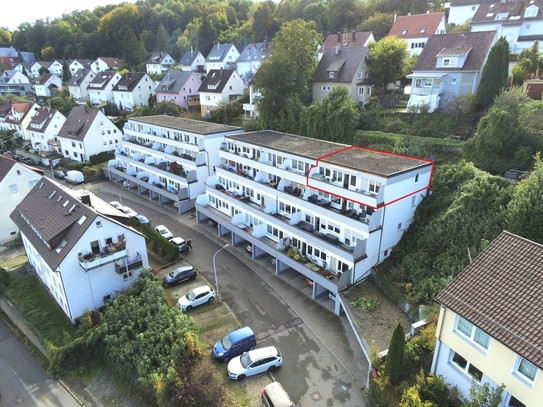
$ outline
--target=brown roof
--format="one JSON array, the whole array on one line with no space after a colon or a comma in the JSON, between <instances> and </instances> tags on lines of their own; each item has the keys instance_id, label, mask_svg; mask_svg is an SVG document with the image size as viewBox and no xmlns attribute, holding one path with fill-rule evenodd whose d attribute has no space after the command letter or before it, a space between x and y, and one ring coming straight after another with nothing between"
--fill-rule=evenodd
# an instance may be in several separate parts
<instances>
[{"instance_id":1,"label":"brown roof","mask_svg":"<svg viewBox=\"0 0 543 407\"><path fill-rule=\"evenodd\" d=\"M457 7L471 5L475 5L480 4L485 0L451 0L450 5L450 7Z\"/></svg>"},{"instance_id":2,"label":"brown roof","mask_svg":"<svg viewBox=\"0 0 543 407\"><path fill-rule=\"evenodd\" d=\"M525 80L524 85L526 90L527 96L531 98L540 100L542 99L543 91L543 80L538 80L538 82L533 82L535 81L526 82Z\"/></svg>"},{"instance_id":3,"label":"brown roof","mask_svg":"<svg viewBox=\"0 0 543 407\"><path fill-rule=\"evenodd\" d=\"M125 73L113 88L113 91L132 92L140 82L147 74L144 72L129 72ZM153 86L155 86L153 81L148 84Z\"/></svg>"},{"instance_id":4,"label":"brown roof","mask_svg":"<svg viewBox=\"0 0 543 407\"><path fill-rule=\"evenodd\" d=\"M339 48L336 56L336 49L326 49L313 75L313 80L316 82L344 82L351 83L353 80L360 65L364 60L367 53L367 47L361 47L359 48ZM336 72L334 78L329 78L329 72Z\"/></svg>"},{"instance_id":5,"label":"brown roof","mask_svg":"<svg viewBox=\"0 0 543 407\"><path fill-rule=\"evenodd\" d=\"M12 111L9 112L5 120L5 123L12 124L21 124L24 119L31 110L35 103L27 101L18 101L11 104ZM13 110L16 114L15 115L11 114Z\"/></svg>"},{"instance_id":6,"label":"brown roof","mask_svg":"<svg viewBox=\"0 0 543 407\"><path fill-rule=\"evenodd\" d=\"M35 132L42 133L46 130L50 122L57 112L56 109L43 108L39 108L36 113L31 119L27 129L31 130ZM40 127L35 127L37 125Z\"/></svg>"},{"instance_id":7,"label":"brown roof","mask_svg":"<svg viewBox=\"0 0 543 407\"><path fill-rule=\"evenodd\" d=\"M501 22L502 25L518 25L523 24L524 20L539 19L543 18L543 0L531 0L530 2L521 0L502 3L498 2L491 3L487 2L482 3L472 18L472 23L492 23ZM525 17L525 12L526 8L532 5L539 7L537 16L531 17Z\"/></svg>"},{"instance_id":8,"label":"brown roof","mask_svg":"<svg viewBox=\"0 0 543 407\"><path fill-rule=\"evenodd\" d=\"M436 300L443 305L466 319L521 356L543 369L543 336L540 331L543 324L543 303L540 296L543 291L543 245L531 241L504 231L437 296Z\"/></svg>"},{"instance_id":9,"label":"brown roof","mask_svg":"<svg viewBox=\"0 0 543 407\"><path fill-rule=\"evenodd\" d=\"M318 52L321 53L328 49L333 49L339 43L342 48L348 48L352 47L357 48L363 47L367 45L366 43L372 34L372 31L366 32L359 32L355 31L351 32L343 31L345 32L339 32L336 34L330 34L323 43Z\"/></svg>"},{"instance_id":10,"label":"brown roof","mask_svg":"<svg viewBox=\"0 0 543 407\"><path fill-rule=\"evenodd\" d=\"M106 89L107 85L117 76L117 72L112 70L108 70L97 73L95 76L89 83L88 90L101 90Z\"/></svg>"},{"instance_id":11,"label":"brown roof","mask_svg":"<svg viewBox=\"0 0 543 407\"><path fill-rule=\"evenodd\" d=\"M231 69L221 69L219 70L210 70L207 75L202 82L198 91L198 92L221 93L227 84L230 79L231 75L237 75L236 71ZM209 89L208 85L216 87L215 89Z\"/></svg>"},{"instance_id":12,"label":"brown roof","mask_svg":"<svg viewBox=\"0 0 543 407\"><path fill-rule=\"evenodd\" d=\"M100 111L99 109L91 108L84 106L77 106L72 109L64 124L60 130L59 129L58 137L63 137L80 141L84 139L91 125Z\"/></svg>"},{"instance_id":13,"label":"brown roof","mask_svg":"<svg viewBox=\"0 0 543 407\"><path fill-rule=\"evenodd\" d=\"M55 74L49 73L45 73L43 74L35 80L35 84L38 85L44 84Z\"/></svg>"},{"instance_id":14,"label":"brown roof","mask_svg":"<svg viewBox=\"0 0 543 407\"><path fill-rule=\"evenodd\" d=\"M10 158L0 155L0 183L16 163L16 161Z\"/></svg>"},{"instance_id":15,"label":"brown roof","mask_svg":"<svg viewBox=\"0 0 543 407\"><path fill-rule=\"evenodd\" d=\"M120 59L108 57L99 57L98 59L102 60L105 63L110 67L119 67L123 66L123 62Z\"/></svg>"},{"instance_id":16,"label":"brown roof","mask_svg":"<svg viewBox=\"0 0 543 407\"><path fill-rule=\"evenodd\" d=\"M436 33L440 23L445 18L445 12L439 12L437 13L432 13L403 16L398 16L391 29L388 35L391 36L395 36L398 38L407 38L428 37Z\"/></svg>"},{"instance_id":17,"label":"brown roof","mask_svg":"<svg viewBox=\"0 0 543 407\"><path fill-rule=\"evenodd\" d=\"M473 32L461 34L448 34L434 35L430 36L423 49L412 71L473 71L482 70L496 37L496 31L485 31L483 32ZM467 59L462 67L436 67L438 53L442 56L446 54L452 56L466 51L466 49L470 49Z\"/></svg>"}]
</instances>

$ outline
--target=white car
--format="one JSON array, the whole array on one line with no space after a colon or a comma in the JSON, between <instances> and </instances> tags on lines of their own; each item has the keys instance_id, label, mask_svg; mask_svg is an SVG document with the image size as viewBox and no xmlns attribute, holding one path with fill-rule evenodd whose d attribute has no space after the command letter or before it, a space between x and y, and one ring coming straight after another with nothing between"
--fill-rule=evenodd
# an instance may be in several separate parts
<instances>
[{"instance_id":1,"label":"white car","mask_svg":"<svg viewBox=\"0 0 543 407\"><path fill-rule=\"evenodd\" d=\"M161 236L169 240L173 238L174 237L172 232L166 227L163 225L158 225L160 226L156 226L155 229Z\"/></svg>"},{"instance_id":2,"label":"white car","mask_svg":"<svg viewBox=\"0 0 543 407\"><path fill-rule=\"evenodd\" d=\"M119 202L115 201L112 201L108 203L116 209L122 211L123 209L123 204L122 206Z\"/></svg>"},{"instance_id":3,"label":"white car","mask_svg":"<svg viewBox=\"0 0 543 407\"><path fill-rule=\"evenodd\" d=\"M177 303L178 308L184 311L187 311L197 306L207 303L211 303L215 300L215 295L214 291L210 286L204 286L198 287L190 291L186 294L180 297Z\"/></svg>"},{"instance_id":4,"label":"white car","mask_svg":"<svg viewBox=\"0 0 543 407\"><path fill-rule=\"evenodd\" d=\"M241 381L246 377L274 370L282 365L282 356L280 350L274 346L261 347L244 353L240 356L232 358L228 364L228 374L231 379Z\"/></svg>"},{"instance_id":5,"label":"white car","mask_svg":"<svg viewBox=\"0 0 543 407\"><path fill-rule=\"evenodd\" d=\"M134 217L138 214L133 209L127 206L123 206L122 208L122 212L128 216L130 217Z\"/></svg>"}]
</instances>

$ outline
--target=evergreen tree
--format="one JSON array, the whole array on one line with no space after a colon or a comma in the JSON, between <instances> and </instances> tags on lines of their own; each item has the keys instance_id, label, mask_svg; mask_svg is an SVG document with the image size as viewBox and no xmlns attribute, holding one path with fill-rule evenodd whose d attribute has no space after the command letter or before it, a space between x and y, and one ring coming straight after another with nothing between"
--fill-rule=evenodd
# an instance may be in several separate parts
<instances>
[{"instance_id":1,"label":"evergreen tree","mask_svg":"<svg viewBox=\"0 0 543 407\"><path fill-rule=\"evenodd\" d=\"M501 37L492 48L490 52L482 73L481 81L477 90L476 97L477 103L479 106L486 107L492 104L495 97L499 94L501 90L505 88L508 76L509 62L509 44L505 37Z\"/></svg>"},{"instance_id":2,"label":"evergreen tree","mask_svg":"<svg viewBox=\"0 0 543 407\"><path fill-rule=\"evenodd\" d=\"M63 70L62 79L63 83L68 83L70 80L72 76L70 71L66 60L64 58L63 65Z\"/></svg>"},{"instance_id":3,"label":"evergreen tree","mask_svg":"<svg viewBox=\"0 0 543 407\"><path fill-rule=\"evenodd\" d=\"M400 322L398 324L393 333L389 347L385 367L385 375L389 377L392 385L398 384L403 374L405 345L405 332Z\"/></svg>"}]
</instances>

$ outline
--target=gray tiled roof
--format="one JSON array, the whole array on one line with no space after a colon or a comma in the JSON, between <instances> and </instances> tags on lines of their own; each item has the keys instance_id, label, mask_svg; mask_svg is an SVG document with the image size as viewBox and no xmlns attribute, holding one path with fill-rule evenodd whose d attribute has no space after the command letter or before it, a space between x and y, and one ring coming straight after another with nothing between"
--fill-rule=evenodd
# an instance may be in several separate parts
<instances>
[{"instance_id":1,"label":"gray tiled roof","mask_svg":"<svg viewBox=\"0 0 543 407\"><path fill-rule=\"evenodd\" d=\"M475 5L483 3L484 0L451 0L450 5L450 7L458 7L471 5Z\"/></svg>"},{"instance_id":2,"label":"gray tiled roof","mask_svg":"<svg viewBox=\"0 0 543 407\"><path fill-rule=\"evenodd\" d=\"M166 73L155 89L155 92L177 94L181 91L182 87L189 79L193 73L190 71L177 71L173 70Z\"/></svg>"},{"instance_id":3,"label":"gray tiled roof","mask_svg":"<svg viewBox=\"0 0 543 407\"><path fill-rule=\"evenodd\" d=\"M227 84L230 79L230 77L236 73L236 71L231 69L220 69L218 70L210 70L200 86L198 92L221 93ZM209 89L208 86L216 86L216 89Z\"/></svg>"},{"instance_id":4,"label":"gray tiled roof","mask_svg":"<svg viewBox=\"0 0 543 407\"><path fill-rule=\"evenodd\" d=\"M58 137L62 137L82 141L85 137L91 125L100 111L99 109L91 108L84 106L77 106L72 109L64 124L60 130L59 129Z\"/></svg>"},{"instance_id":5,"label":"gray tiled roof","mask_svg":"<svg viewBox=\"0 0 543 407\"><path fill-rule=\"evenodd\" d=\"M140 82L147 74L144 72L129 72L125 73L113 88L113 91L128 92L132 92ZM150 85L154 86L154 83L151 82Z\"/></svg>"},{"instance_id":6,"label":"gray tiled roof","mask_svg":"<svg viewBox=\"0 0 543 407\"><path fill-rule=\"evenodd\" d=\"M320 48L318 52L321 53L328 49L333 49L339 43L342 48L357 48L364 47L366 43L372 34L372 32L350 32L344 31L346 32L339 32L336 34L330 34L325 40Z\"/></svg>"},{"instance_id":7,"label":"gray tiled roof","mask_svg":"<svg viewBox=\"0 0 543 407\"><path fill-rule=\"evenodd\" d=\"M543 336L540 331L543 324L543 303L540 296L543 291L543 246L508 232L504 231L455 278L436 298L438 302L466 319L521 356L543 369Z\"/></svg>"},{"instance_id":8,"label":"gray tiled roof","mask_svg":"<svg viewBox=\"0 0 543 407\"><path fill-rule=\"evenodd\" d=\"M169 57L169 54L165 52L155 52L147 59L146 64L162 64L162 63L166 57Z\"/></svg>"},{"instance_id":9,"label":"gray tiled roof","mask_svg":"<svg viewBox=\"0 0 543 407\"><path fill-rule=\"evenodd\" d=\"M226 57L228 53L228 52L232 47L234 48L236 47L232 44L218 44L213 46L206 59L205 62L223 62Z\"/></svg>"},{"instance_id":10,"label":"gray tiled roof","mask_svg":"<svg viewBox=\"0 0 543 407\"><path fill-rule=\"evenodd\" d=\"M266 58L270 56L272 51L270 45L266 41L262 43L256 43L250 44L242 51L237 59L236 63L243 62L253 62L262 61Z\"/></svg>"},{"instance_id":11,"label":"gray tiled roof","mask_svg":"<svg viewBox=\"0 0 543 407\"><path fill-rule=\"evenodd\" d=\"M430 36L423 49L413 69L414 71L473 71L482 70L484 64L496 37L496 31L485 31L483 32L473 32L461 34L443 34ZM438 54L447 52L447 55L457 55L459 51L467 49L471 49L465 62L463 67L456 67L436 68Z\"/></svg>"},{"instance_id":12,"label":"gray tiled roof","mask_svg":"<svg viewBox=\"0 0 543 407\"><path fill-rule=\"evenodd\" d=\"M112 79L114 79L117 72L112 70L108 70L97 73L96 75L89 84L88 90L101 90L105 89Z\"/></svg>"},{"instance_id":13,"label":"gray tiled roof","mask_svg":"<svg viewBox=\"0 0 543 407\"><path fill-rule=\"evenodd\" d=\"M472 23L483 23L487 22L493 24L500 23L503 25L521 25L526 20L539 19L543 18L543 0L524 1L520 0L518 1L510 1L505 3L497 2L483 2L474 15L472 19ZM538 10L537 16L531 17L525 17L526 8L532 5L537 6ZM497 19L497 14L503 13L504 19Z\"/></svg>"},{"instance_id":14,"label":"gray tiled roof","mask_svg":"<svg viewBox=\"0 0 543 407\"><path fill-rule=\"evenodd\" d=\"M339 48L337 55L335 49L326 49L313 75L313 80L316 82L342 82L351 83L355 77L357 71L367 54L367 47L362 47L358 48ZM337 72L334 78L329 78L329 71Z\"/></svg>"},{"instance_id":15,"label":"gray tiled roof","mask_svg":"<svg viewBox=\"0 0 543 407\"><path fill-rule=\"evenodd\" d=\"M182 57L179 62L179 65L186 66L191 66L192 64L199 54L201 54L199 50L193 50L191 51L187 51Z\"/></svg>"},{"instance_id":16,"label":"gray tiled roof","mask_svg":"<svg viewBox=\"0 0 543 407\"><path fill-rule=\"evenodd\" d=\"M88 74L93 74L93 71L87 68L80 68L74 73L72 77L69 81L68 86L81 86L81 84L86 77L90 75Z\"/></svg>"},{"instance_id":17,"label":"gray tiled roof","mask_svg":"<svg viewBox=\"0 0 543 407\"><path fill-rule=\"evenodd\" d=\"M376 151L352 147L347 145L268 130L229 135L226 138L255 145L266 147L287 153L293 153L305 157L353 169L386 177L394 176L406 171L432 165L428 161Z\"/></svg>"}]
</instances>

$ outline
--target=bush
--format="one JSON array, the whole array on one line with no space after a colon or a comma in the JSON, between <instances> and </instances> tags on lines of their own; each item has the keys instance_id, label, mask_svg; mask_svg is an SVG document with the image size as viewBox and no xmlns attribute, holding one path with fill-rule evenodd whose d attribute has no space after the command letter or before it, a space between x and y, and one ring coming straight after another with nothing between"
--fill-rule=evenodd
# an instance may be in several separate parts
<instances>
[{"instance_id":1,"label":"bush","mask_svg":"<svg viewBox=\"0 0 543 407\"><path fill-rule=\"evenodd\" d=\"M348 302L353 306L359 308L364 311L371 312L375 311L380 304L379 298L370 295L366 296L361 294L354 297Z\"/></svg>"},{"instance_id":2,"label":"bush","mask_svg":"<svg viewBox=\"0 0 543 407\"><path fill-rule=\"evenodd\" d=\"M110 160L115 158L115 155L114 150L110 150L112 151L104 151L97 154L89 157L89 161L94 165L106 162Z\"/></svg>"},{"instance_id":3,"label":"bush","mask_svg":"<svg viewBox=\"0 0 543 407\"><path fill-rule=\"evenodd\" d=\"M400 322L398 324L393 333L388 350L387 359L385 365L385 375L389 377L391 384L395 385L399 383L403 374L405 347L405 332Z\"/></svg>"},{"instance_id":4,"label":"bush","mask_svg":"<svg viewBox=\"0 0 543 407\"><path fill-rule=\"evenodd\" d=\"M7 270L1 267L0 268L0 290L1 290L9 286L11 281L11 276Z\"/></svg>"}]
</instances>

